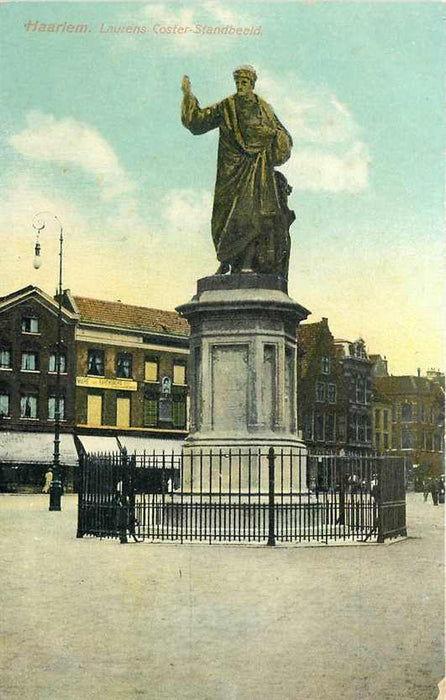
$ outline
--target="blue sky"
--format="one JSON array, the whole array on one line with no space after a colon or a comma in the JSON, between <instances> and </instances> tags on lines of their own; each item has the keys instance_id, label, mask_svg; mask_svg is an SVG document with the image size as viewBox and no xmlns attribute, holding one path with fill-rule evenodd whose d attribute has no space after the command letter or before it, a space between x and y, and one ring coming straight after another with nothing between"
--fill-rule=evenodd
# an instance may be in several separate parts
<instances>
[{"instance_id":1,"label":"blue sky","mask_svg":"<svg viewBox=\"0 0 446 700\"><path fill-rule=\"evenodd\" d=\"M57 231L49 226L42 236L44 266L37 272L31 268L33 239L32 219L37 210L48 209L63 221L66 235L65 282L75 293L170 309L192 296L196 278L213 272L216 265L209 232L218 133L194 137L180 125L180 77L187 72L201 104L213 103L233 92L232 70L239 64L252 63L259 75L256 91L268 100L294 137L293 157L283 169L294 189L291 202L297 216L292 232L290 295L312 311L311 321L326 315L335 337L365 338L369 351L387 355L392 373L409 373L443 364L442 338L444 90L445 5L438 3L297 3L293 2L195 3L26 3L0 4L1 118L0 146L1 178L0 229L8 267L0 282L0 294L31 282L51 292L56 284ZM154 26L193 26L261 26L256 37L154 34ZM26 22L88 24L88 33L27 32ZM101 27L148 26L146 34L101 34Z\"/></svg>"}]
</instances>

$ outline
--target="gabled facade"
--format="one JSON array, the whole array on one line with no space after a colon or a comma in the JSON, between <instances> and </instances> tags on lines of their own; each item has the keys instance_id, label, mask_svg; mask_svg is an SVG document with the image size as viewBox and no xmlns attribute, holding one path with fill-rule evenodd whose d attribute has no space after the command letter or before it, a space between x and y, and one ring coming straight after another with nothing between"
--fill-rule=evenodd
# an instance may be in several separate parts
<instances>
[{"instance_id":1,"label":"gabled facade","mask_svg":"<svg viewBox=\"0 0 446 700\"><path fill-rule=\"evenodd\" d=\"M372 366L367 353L364 341L361 338L353 342L339 339L335 340L337 356L341 365L345 390L344 397L344 409L346 417L346 451L357 453L369 453L372 449L372 387L371 372Z\"/></svg>"},{"instance_id":2,"label":"gabled facade","mask_svg":"<svg viewBox=\"0 0 446 700\"><path fill-rule=\"evenodd\" d=\"M4 430L39 431L46 432L54 430L58 303L35 286L30 286L0 298L0 427ZM62 309L61 341L62 345L60 386L61 394L61 432L71 432L75 423L75 329L77 318L73 311Z\"/></svg>"},{"instance_id":3,"label":"gabled facade","mask_svg":"<svg viewBox=\"0 0 446 700\"><path fill-rule=\"evenodd\" d=\"M335 453L345 447L346 427L345 400L341 365L338 360L334 340L329 328L327 319L323 318L321 322L301 324L297 330L298 382L298 426L304 441L311 452L326 453Z\"/></svg>"},{"instance_id":4,"label":"gabled facade","mask_svg":"<svg viewBox=\"0 0 446 700\"><path fill-rule=\"evenodd\" d=\"M0 298L0 491L40 490L43 484L45 471L53 461L56 399L56 381L57 371L56 356L58 332L58 303L35 286L29 286ZM62 308L61 317L60 412L60 464L64 469L65 481L71 481L72 475L71 469L76 466L78 457L73 438L75 422L75 328L78 317L71 311Z\"/></svg>"}]
</instances>

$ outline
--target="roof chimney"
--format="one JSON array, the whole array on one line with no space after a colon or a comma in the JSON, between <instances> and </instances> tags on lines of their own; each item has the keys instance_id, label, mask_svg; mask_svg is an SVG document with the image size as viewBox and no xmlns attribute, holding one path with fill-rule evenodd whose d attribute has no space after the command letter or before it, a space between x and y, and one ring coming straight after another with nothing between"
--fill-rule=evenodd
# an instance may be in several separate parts
<instances>
[{"instance_id":1,"label":"roof chimney","mask_svg":"<svg viewBox=\"0 0 446 700\"><path fill-rule=\"evenodd\" d=\"M419 368L417 368L417 376L420 377L421 375L421 369Z\"/></svg>"}]
</instances>

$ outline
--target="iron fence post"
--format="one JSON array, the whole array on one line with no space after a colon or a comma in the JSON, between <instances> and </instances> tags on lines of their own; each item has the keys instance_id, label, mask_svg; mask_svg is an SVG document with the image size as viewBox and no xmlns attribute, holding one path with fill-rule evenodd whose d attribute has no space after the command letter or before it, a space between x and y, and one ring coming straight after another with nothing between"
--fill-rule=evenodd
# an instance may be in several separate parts
<instances>
[{"instance_id":1,"label":"iron fence post","mask_svg":"<svg viewBox=\"0 0 446 700\"><path fill-rule=\"evenodd\" d=\"M268 510L268 537L267 546L275 546L276 542L275 541L275 457L274 448L270 447L268 454L268 467L269 487Z\"/></svg>"},{"instance_id":2,"label":"iron fence post","mask_svg":"<svg viewBox=\"0 0 446 700\"><path fill-rule=\"evenodd\" d=\"M383 460L379 459L377 461L377 474L378 478L377 493L377 498L378 528L377 543L384 543L385 539L384 535L383 508Z\"/></svg>"},{"instance_id":3,"label":"iron fence post","mask_svg":"<svg viewBox=\"0 0 446 700\"><path fill-rule=\"evenodd\" d=\"M128 485L129 487L128 478L128 462L127 451L124 447L120 457L121 477L122 489L120 503L120 512L119 516L120 528L119 526L120 534L120 543L123 544L128 542L127 534L128 516Z\"/></svg>"},{"instance_id":4,"label":"iron fence post","mask_svg":"<svg viewBox=\"0 0 446 700\"><path fill-rule=\"evenodd\" d=\"M80 478L78 482L78 517L76 538L82 538L84 534L84 530L83 527L84 523L83 512L83 503L85 491L84 484L85 484L84 477L85 477L84 473L85 469L86 458L83 454L80 458L79 463Z\"/></svg>"}]
</instances>

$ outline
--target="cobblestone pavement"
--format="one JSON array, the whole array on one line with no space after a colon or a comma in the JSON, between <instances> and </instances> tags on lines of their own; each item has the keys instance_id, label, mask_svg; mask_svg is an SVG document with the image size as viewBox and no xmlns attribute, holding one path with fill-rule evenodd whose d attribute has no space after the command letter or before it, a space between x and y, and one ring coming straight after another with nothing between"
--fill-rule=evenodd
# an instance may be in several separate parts
<instances>
[{"instance_id":1,"label":"cobblestone pavement","mask_svg":"<svg viewBox=\"0 0 446 700\"><path fill-rule=\"evenodd\" d=\"M76 497L64 496L62 513L47 512L47 496L0 496L1 667L0 698L10 700L436 700L443 671L443 509L424 502L422 494L408 494L409 540L391 545L323 548L280 548L162 544L128 544L90 539L76 540Z\"/></svg>"}]
</instances>

